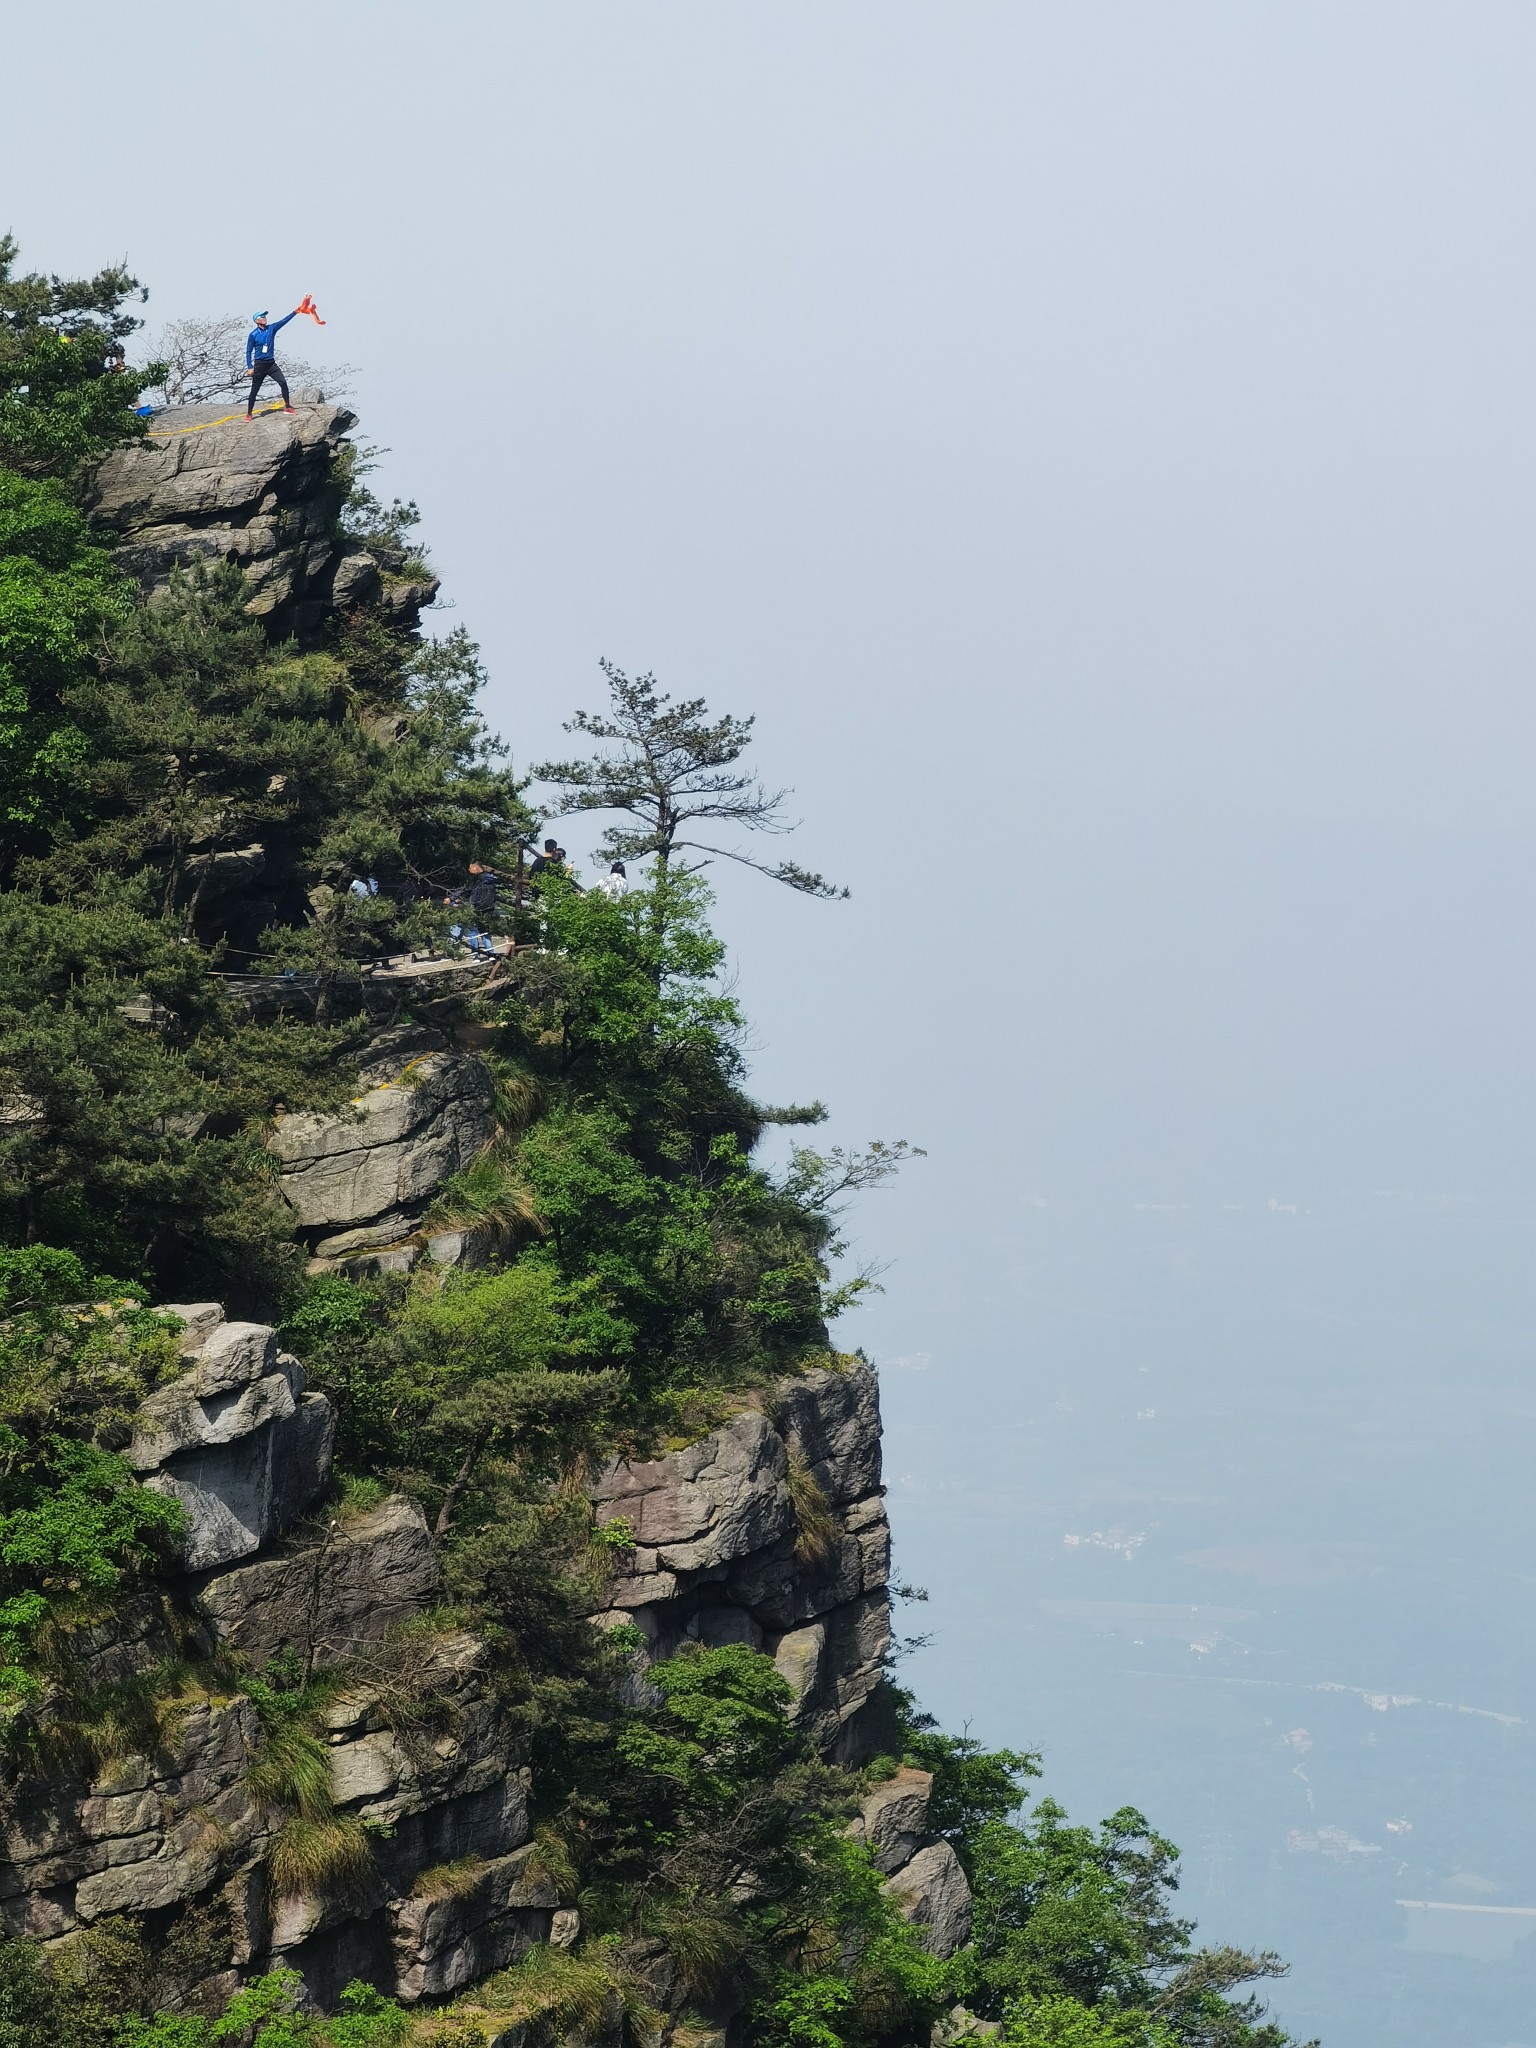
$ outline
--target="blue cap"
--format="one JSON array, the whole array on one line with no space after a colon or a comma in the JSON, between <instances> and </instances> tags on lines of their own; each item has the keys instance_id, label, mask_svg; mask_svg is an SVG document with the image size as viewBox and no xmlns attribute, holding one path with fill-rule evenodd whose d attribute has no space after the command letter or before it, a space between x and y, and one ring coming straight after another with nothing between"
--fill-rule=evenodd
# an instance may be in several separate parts
<instances>
[{"instance_id":1,"label":"blue cap","mask_svg":"<svg viewBox=\"0 0 1536 2048\"><path fill-rule=\"evenodd\" d=\"M267 309L262 309L253 313L252 318L257 321L265 320L268 316Z\"/></svg>"}]
</instances>

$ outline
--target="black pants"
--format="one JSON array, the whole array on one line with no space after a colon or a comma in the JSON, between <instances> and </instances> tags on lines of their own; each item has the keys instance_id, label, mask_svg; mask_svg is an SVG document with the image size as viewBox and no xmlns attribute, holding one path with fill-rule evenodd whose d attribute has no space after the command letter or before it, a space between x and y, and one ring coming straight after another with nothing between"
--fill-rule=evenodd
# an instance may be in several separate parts
<instances>
[{"instance_id":1,"label":"black pants","mask_svg":"<svg viewBox=\"0 0 1536 2048\"><path fill-rule=\"evenodd\" d=\"M255 364L248 403L248 414L254 407L258 393L264 381L269 377L275 380L282 395L284 406L290 406L289 389L282 372L273 358L262 358Z\"/></svg>"}]
</instances>

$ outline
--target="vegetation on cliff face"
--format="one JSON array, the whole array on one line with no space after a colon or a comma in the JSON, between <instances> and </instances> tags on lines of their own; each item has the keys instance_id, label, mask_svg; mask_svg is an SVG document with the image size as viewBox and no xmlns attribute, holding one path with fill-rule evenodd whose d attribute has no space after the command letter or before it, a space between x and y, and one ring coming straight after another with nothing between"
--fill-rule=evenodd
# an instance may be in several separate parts
<instances>
[{"instance_id":1,"label":"vegetation on cliff face","mask_svg":"<svg viewBox=\"0 0 1536 2048\"><path fill-rule=\"evenodd\" d=\"M533 2042L587 2032L652 2039L661 1980L703 2011L735 1985L748 2039L770 2048L864 2048L919 2041L958 2003L1017 2048L1278 2048L1286 2039L1236 1987L1279 1970L1273 1957L1202 1951L1172 1906L1177 1854L1133 1812L1084 1830L1048 1802L1025 1808L1034 1760L943 1736L891 1685L888 1756L861 1774L828 1765L793 1727L786 1680L746 1647L691 1649L634 1681L630 1637L587 1621L620 1525L595 1530L583 1479L605 1456L699 1435L750 1391L832 1354L826 1325L864 1283L837 1281L839 1200L891 1171L904 1147L825 1153L801 1144L777 1174L755 1157L769 1123L815 1123L820 1109L769 1111L752 1100L705 887L686 862L692 818L776 827L777 803L738 768L750 728L612 671L613 713L576 721L606 752L549 767L566 806L620 811L616 851L651 861L645 881L618 903L557 874L540 881L543 946L498 967L461 1019L496 1077L498 1136L440 1197L443 1219L478 1230L488 1261L479 1270L307 1279L263 1140L277 1111L343 1101L376 1023L361 1005L361 963L442 930L441 886L479 860L510 870L536 817L475 710L480 664L463 633L425 642L366 603L338 616L319 650L272 646L247 616L234 572L191 573L146 607L76 510L81 464L140 428L129 405L143 377L118 371L133 281L117 270L78 284L14 275L14 245L0 240L0 1224L0 1683L14 1744L40 1691L69 1704L68 1632L154 1566L177 1510L134 1485L120 1457L126 1415L173 1367L175 1338L145 1302L212 1294L273 1316L337 1411L342 1492L412 1494L434 1527L455 1612L491 1643L501 1697L528 1734L544 1867L583 1916L577 1950L543 1949L441 2013L408 2015L363 1986L330 2018L306 2016L281 1972L198 2011L184 1993L228 1962L217 1927L103 1921L55 1950L0 1944L0 2048L76 2039L85 2048L365 2048L410 2039L470 2048L517 2024ZM906 1760L935 1774L934 1826L956 1849L977 1898L974 1939L946 1963L929 1956L844 1828L865 1780ZM302 1671L247 1675L294 1768L325 1698ZM304 971L310 1008L252 1012L230 970ZM813 897L835 893L818 875L762 865ZM298 1825L325 1827L285 1778ZM260 875L226 885L256 840Z\"/></svg>"}]
</instances>

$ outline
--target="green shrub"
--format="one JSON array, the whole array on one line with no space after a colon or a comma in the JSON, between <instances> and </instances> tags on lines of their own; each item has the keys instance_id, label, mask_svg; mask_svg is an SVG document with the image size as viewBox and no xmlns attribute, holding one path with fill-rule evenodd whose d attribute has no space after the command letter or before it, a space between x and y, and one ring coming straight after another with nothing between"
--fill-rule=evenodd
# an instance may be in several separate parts
<instances>
[{"instance_id":1,"label":"green shrub","mask_svg":"<svg viewBox=\"0 0 1536 2048\"><path fill-rule=\"evenodd\" d=\"M832 1553L840 1527L827 1498L802 1456L792 1451L789 1461L788 1485L796 1532L794 1554L799 1563L813 1566L825 1563Z\"/></svg>"}]
</instances>

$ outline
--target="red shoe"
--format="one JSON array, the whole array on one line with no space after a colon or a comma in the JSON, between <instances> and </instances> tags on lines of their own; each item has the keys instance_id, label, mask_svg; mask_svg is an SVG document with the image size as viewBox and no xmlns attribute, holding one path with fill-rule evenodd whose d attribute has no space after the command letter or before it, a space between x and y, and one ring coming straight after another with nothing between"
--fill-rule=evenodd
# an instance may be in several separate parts
<instances>
[{"instance_id":1,"label":"red shoe","mask_svg":"<svg viewBox=\"0 0 1536 2048\"><path fill-rule=\"evenodd\" d=\"M291 416L295 414L295 409L291 406L286 406L282 409L286 414Z\"/></svg>"}]
</instances>

